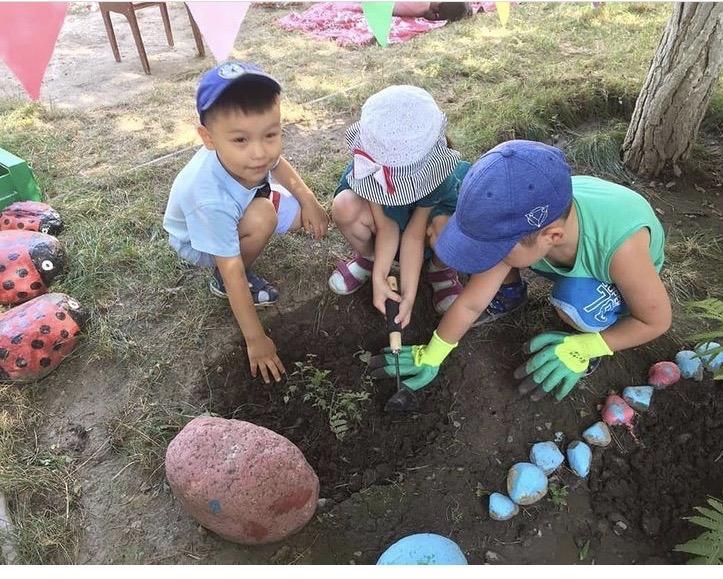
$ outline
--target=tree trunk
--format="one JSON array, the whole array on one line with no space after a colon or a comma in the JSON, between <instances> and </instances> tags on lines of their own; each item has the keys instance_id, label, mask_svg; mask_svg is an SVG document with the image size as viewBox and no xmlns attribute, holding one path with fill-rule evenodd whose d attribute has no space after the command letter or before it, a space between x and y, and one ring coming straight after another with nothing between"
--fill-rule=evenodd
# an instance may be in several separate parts
<instances>
[{"instance_id":1,"label":"tree trunk","mask_svg":"<svg viewBox=\"0 0 723 579\"><path fill-rule=\"evenodd\" d=\"M674 170L678 171L677 162L689 155L723 67L723 3L677 3L673 5L673 12L668 22L638 98L622 148L624 163L635 172L648 176L657 176L668 163L672 163Z\"/></svg>"}]
</instances>

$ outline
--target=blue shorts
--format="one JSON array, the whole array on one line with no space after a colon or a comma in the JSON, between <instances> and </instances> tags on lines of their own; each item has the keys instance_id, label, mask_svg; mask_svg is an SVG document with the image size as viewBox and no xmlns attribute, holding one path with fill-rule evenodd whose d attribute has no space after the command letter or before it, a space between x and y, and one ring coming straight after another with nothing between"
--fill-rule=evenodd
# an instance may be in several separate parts
<instances>
[{"instance_id":1,"label":"blue shorts","mask_svg":"<svg viewBox=\"0 0 723 579\"><path fill-rule=\"evenodd\" d=\"M579 278L556 276L545 274L544 276L554 281L550 301L554 306L566 314L581 332L599 332L608 328L617 322L620 317L628 314L628 310L616 285L589 278Z\"/></svg>"}]
</instances>

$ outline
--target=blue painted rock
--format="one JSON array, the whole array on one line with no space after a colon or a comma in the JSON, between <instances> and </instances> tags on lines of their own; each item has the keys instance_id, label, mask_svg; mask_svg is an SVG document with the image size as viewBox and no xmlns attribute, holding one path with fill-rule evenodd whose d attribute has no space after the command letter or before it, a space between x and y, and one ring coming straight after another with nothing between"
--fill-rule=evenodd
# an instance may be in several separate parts
<instances>
[{"instance_id":1,"label":"blue painted rock","mask_svg":"<svg viewBox=\"0 0 723 579\"><path fill-rule=\"evenodd\" d=\"M632 430L634 417L635 415L634 411L625 400L615 394L611 394L607 398L604 406L602 410L602 417L604 422L609 426L622 425L626 426L630 430Z\"/></svg>"},{"instance_id":2,"label":"blue painted rock","mask_svg":"<svg viewBox=\"0 0 723 579\"><path fill-rule=\"evenodd\" d=\"M455 542L445 537L429 533L421 533L404 537L387 548L377 561L377 565L467 565L466 557Z\"/></svg>"},{"instance_id":3,"label":"blue painted rock","mask_svg":"<svg viewBox=\"0 0 723 579\"><path fill-rule=\"evenodd\" d=\"M626 387L623 391L623 399L634 409L640 412L648 410L650 405L654 390L652 386L645 385L643 386L636 386Z\"/></svg>"},{"instance_id":4,"label":"blue painted rock","mask_svg":"<svg viewBox=\"0 0 723 579\"><path fill-rule=\"evenodd\" d=\"M18 230L0 231L0 304L5 305L19 304L46 293L53 280L62 272L66 258L63 246L55 237L42 233Z\"/></svg>"},{"instance_id":5,"label":"blue painted rock","mask_svg":"<svg viewBox=\"0 0 723 579\"><path fill-rule=\"evenodd\" d=\"M230 541L245 544L264 544L281 540L301 529L315 513L319 491L319 479L298 448L284 437L268 429L244 421L202 416L190 421L171 442L167 449L165 462L167 479L174 494L189 515L205 527Z\"/></svg>"},{"instance_id":6,"label":"blue painted rock","mask_svg":"<svg viewBox=\"0 0 723 579\"><path fill-rule=\"evenodd\" d=\"M530 451L530 461L537 466L542 469L545 474L549 475L555 471L564 461L564 457L554 442L540 442L533 445Z\"/></svg>"},{"instance_id":7,"label":"blue painted rock","mask_svg":"<svg viewBox=\"0 0 723 579\"><path fill-rule=\"evenodd\" d=\"M655 364L650 368L648 382L657 389L664 389L676 383L680 380L681 374L680 370L675 362L663 361Z\"/></svg>"},{"instance_id":8,"label":"blue painted rock","mask_svg":"<svg viewBox=\"0 0 723 579\"><path fill-rule=\"evenodd\" d=\"M611 441L611 436L609 428L605 422L599 421L591 426L583 432L582 436L587 443L596 446L605 447L609 445Z\"/></svg>"},{"instance_id":9,"label":"blue painted rock","mask_svg":"<svg viewBox=\"0 0 723 579\"><path fill-rule=\"evenodd\" d=\"M548 488L548 481L546 476L542 469L532 463L516 463L508 472L507 481L508 496L519 505L530 505L540 500L546 495Z\"/></svg>"},{"instance_id":10,"label":"blue painted rock","mask_svg":"<svg viewBox=\"0 0 723 579\"><path fill-rule=\"evenodd\" d=\"M567 453L568 462L573 472L581 478L586 478L589 473L592 460L592 453L590 447L582 441L574 441L568 446Z\"/></svg>"},{"instance_id":11,"label":"blue painted rock","mask_svg":"<svg viewBox=\"0 0 723 579\"><path fill-rule=\"evenodd\" d=\"M36 231L52 235L55 235L61 232L63 228L63 222L58 212L49 205L41 202L29 201L21 201L13 203L4 209L0 214L0 230L15 230Z\"/></svg>"},{"instance_id":12,"label":"blue painted rock","mask_svg":"<svg viewBox=\"0 0 723 579\"><path fill-rule=\"evenodd\" d=\"M720 344L713 342L706 342L696 346L695 351L700 354L705 368L715 373L720 368L723 363L723 352L719 352L716 354L703 355L709 352L720 348Z\"/></svg>"},{"instance_id":13,"label":"blue painted rock","mask_svg":"<svg viewBox=\"0 0 723 579\"><path fill-rule=\"evenodd\" d=\"M676 354L675 361L679 368L683 378L692 379L695 381L702 381L704 373L703 370L703 361L696 352L689 350L682 350Z\"/></svg>"},{"instance_id":14,"label":"blue painted rock","mask_svg":"<svg viewBox=\"0 0 723 579\"><path fill-rule=\"evenodd\" d=\"M37 380L45 376L55 369L75 347L80 333L88 318L88 314L77 301L62 293L49 293L35 298L0 315L0 379L23 382Z\"/></svg>"},{"instance_id":15,"label":"blue painted rock","mask_svg":"<svg viewBox=\"0 0 723 579\"><path fill-rule=\"evenodd\" d=\"M499 521L504 521L516 516L519 512L519 507L508 497L500 493L494 492L489 497L489 514L492 519Z\"/></svg>"}]
</instances>

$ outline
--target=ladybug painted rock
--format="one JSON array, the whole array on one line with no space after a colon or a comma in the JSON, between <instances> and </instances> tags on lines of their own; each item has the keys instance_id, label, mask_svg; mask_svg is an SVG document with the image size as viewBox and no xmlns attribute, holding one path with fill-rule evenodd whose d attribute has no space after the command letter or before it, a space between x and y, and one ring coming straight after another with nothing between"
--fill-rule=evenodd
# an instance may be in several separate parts
<instances>
[{"instance_id":1,"label":"ladybug painted rock","mask_svg":"<svg viewBox=\"0 0 723 579\"><path fill-rule=\"evenodd\" d=\"M58 366L62 361L75 347L78 336L87 319L87 314L77 301L62 293L49 293L27 302L8 311L0 317L0 379L18 381L31 381L44 377Z\"/></svg>"},{"instance_id":2,"label":"ladybug painted rock","mask_svg":"<svg viewBox=\"0 0 723 579\"><path fill-rule=\"evenodd\" d=\"M57 275L62 272L66 258L62 244L54 237L43 233L17 230L0 231L0 304L13 305L27 301L37 296L47 293L48 288Z\"/></svg>"},{"instance_id":3,"label":"ladybug painted rock","mask_svg":"<svg viewBox=\"0 0 723 579\"><path fill-rule=\"evenodd\" d=\"M63 223L59 213L49 205L44 203L32 201L22 201L11 204L0 213L0 231L16 229L30 231L36 231L52 235L55 235L61 232L63 228Z\"/></svg>"}]
</instances>

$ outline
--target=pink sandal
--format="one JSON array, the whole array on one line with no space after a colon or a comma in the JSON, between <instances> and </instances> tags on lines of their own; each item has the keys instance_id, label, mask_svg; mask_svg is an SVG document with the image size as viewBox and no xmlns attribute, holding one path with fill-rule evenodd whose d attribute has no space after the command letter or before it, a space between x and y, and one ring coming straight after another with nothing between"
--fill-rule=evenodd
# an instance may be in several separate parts
<instances>
[{"instance_id":1,"label":"pink sandal","mask_svg":"<svg viewBox=\"0 0 723 579\"><path fill-rule=\"evenodd\" d=\"M353 258L347 261L340 261L328 281L328 285L333 292L339 295L349 295L360 289L372 275L373 265L373 261L366 258L357 253ZM356 276L351 269L352 265L358 271Z\"/></svg>"},{"instance_id":2,"label":"pink sandal","mask_svg":"<svg viewBox=\"0 0 723 579\"><path fill-rule=\"evenodd\" d=\"M463 286L459 280L456 270L450 268L446 268L438 271L427 271L425 274L425 280L432 285L433 293L432 299L435 311L440 315L444 314L463 290ZM445 287L437 289L436 285L445 282L453 282ZM455 299L448 299L453 295Z\"/></svg>"}]
</instances>

